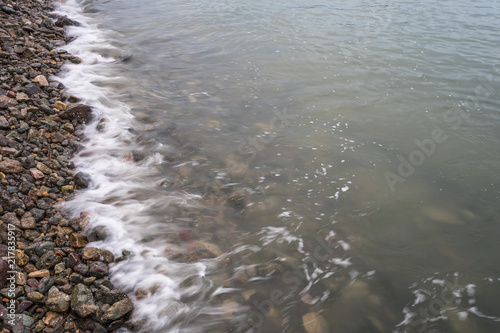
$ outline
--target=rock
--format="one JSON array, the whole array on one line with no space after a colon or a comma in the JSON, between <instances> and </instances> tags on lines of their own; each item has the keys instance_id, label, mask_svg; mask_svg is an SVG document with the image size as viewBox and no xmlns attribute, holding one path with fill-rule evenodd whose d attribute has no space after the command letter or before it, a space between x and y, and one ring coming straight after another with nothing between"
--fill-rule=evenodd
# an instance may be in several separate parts
<instances>
[{"instance_id":1,"label":"rock","mask_svg":"<svg viewBox=\"0 0 500 333\"><path fill-rule=\"evenodd\" d=\"M27 84L24 88L24 92L28 94L29 95L41 94L43 92L39 87L34 84L30 83L31 84Z\"/></svg>"},{"instance_id":2,"label":"rock","mask_svg":"<svg viewBox=\"0 0 500 333\"><path fill-rule=\"evenodd\" d=\"M89 271L89 267L86 265L82 263L80 263L73 267L73 269L74 271L82 276L85 276Z\"/></svg>"},{"instance_id":3,"label":"rock","mask_svg":"<svg viewBox=\"0 0 500 333\"><path fill-rule=\"evenodd\" d=\"M17 312L21 313L27 310L30 306L34 304L32 301L28 300L22 300L17 309Z\"/></svg>"},{"instance_id":4,"label":"rock","mask_svg":"<svg viewBox=\"0 0 500 333\"><path fill-rule=\"evenodd\" d=\"M90 276L93 276L98 278L102 278L108 275L108 268L106 264L102 262L98 261L94 262L90 265L89 273L90 271Z\"/></svg>"},{"instance_id":5,"label":"rock","mask_svg":"<svg viewBox=\"0 0 500 333\"><path fill-rule=\"evenodd\" d=\"M60 101L56 101L54 104L54 107L60 111L64 110L67 106L66 104Z\"/></svg>"},{"instance_id":6,"label":"rock","mask_svg":"<svg viewBox=\"0 0 500 333\"><path fill-rule=\"evenodd\" d=\"M46 294L50 288L54 285L55 281L52 277L48 276L50 277L43 277L40 281L37 286L37 291L38 291L43 294Z\"/></svg>"},{"instance_id":7,"label":"rock","mask_svg":"<svg viewBox=\"0 0 500 333\"><path fill-rule=\"evenodd\" d=\"M2 147L0 151L1 151L2 155L14 155L18 153L18 150L14 148L6 147Z\"/></svg>"},{"instance_id":8,"label":"rock","mask_svg":"<svg viewBox=\"0 0 500 333\"><path fill-rule=\"evenodd\" d=\"M89 247L84 250L83 257L82 255L83 260L90 260L94 261L99 260L101 253L102 252L98 249L93 247Z\"/></svg>"},{"instance_id":9,"label":"rock","mask_svg":"<svg viewBox=\"0 0 500 333\"><path fill-rule=\"evenodd\" d=\"M70 253L68 256L68 265L70 268L74 268L77 264L81 263L81 259L79 257L76 253Z\"/></svg>"},{"instance_id":10,"label":"rock","mask_svg":"<svg viewBox=\"0 0 500 333\"><path fill-rule=\"evenodd\" d=\"M47 166L44 164L39 162L39 163L36 164L36 168L42 172L46 175L48 175L50 174L52 170Z\"/></svg>"},{"instance_id":11,"label":"rock","mask_svg":"<svg viewBox=\"0 0 500 333\"><path fill-rule=\"evenodd\" d=\"M223 252L217 245L210 243L201 241L197 241L194 245L196 254L201 258L214 258L219 256L223 254Z\"/></svg>"},{"instance_id":12,"label":"rock","mask_svg":"<svg viewBox=\"0 0 500 333\"><path fill-rule=\"evenodd\" d=\"M9 14L15 14L16 12L17 11L12 8L8 6L4 5L0 5L0 9L6 13Z\"/></svg>"},{"instance_id":13,"label":"rock","mask_svg":"<svg viewBox=\"0 0 500 333\"><path fill-rule=\"evenodd\" d=\"M78 248L82 248L86 246L87 244L87 242L84 235L80 233L72 233L69 238L70 244L73 247Z\"/></svg>"},{"instance_id":14,"label":"rock","mask_svg":"<svg viewBox=\"0 0 500 333\"><path fill-rule=\"evenodd\" d=\"M101 318L101 322L105 323L113 321L123 317L127 314L132 311L134 307L132 301L128 298L126 298L113 304L103 315Z\"/></svg>"},{"instance_id":15,"label":"rock","mask_svg":"<svg viewBox=\"0 0 500 333\"><path fill-rule=\"evenodd\" d=\"M1 257L0 260L0 289L6 287L7 283L7 279L9 275L8 273L9 269L7 262L5 262Z\"/></svg>"},{"instance_id":16,"label":"rock","mask_svg":"<svg viewBox=\"0 0 500 333\"><path fill-rule=\"evenodd\" d=\"M50 275L50 274L49 270L45 269L40 270L34 271L28 274L28 277L31 278L49 277Z\"/></svg>"},{"instance_id":17,"label":"rock","mask_svg":"<svg viewBox=\"0 0 500 333\"><path fill-rule=\"evenodd\" d=\"M95 293L95 298L98 302L111 305L117 302L126 298L127 298L127 295L122 291L118 289L115 289L111 290L105 286L101 286L99 290Z\"/></svg>"},{"instance_id":18,"label":"rock","mask_svg":"<svg viewBox=\"0 0 500 333\"><path fill-rule=\"evenodd\" d=\"M35 245L34 251L36 254L37 255L41 257L42 256L46 253L50 251L54 251L54 243L49 241L45 241L45 242L38 243L36 247Z\"/></svg>"},{"instance_id":19,"label":"rock","mask_svg":"<svg viewBox=\"0 0 500 333\"><path fill-rule=\"evenodd\" d=\"M65 185L61 187L61 191L64 193L71 193L75 190L74 189L73 185Z\"/></svg>"},{"instance_id":20,"label":"rock","mask_svg":"<svg viewBox=\"0 0 500 333\"><path fill-rule=\"evenodd\" d=\"M93 116L91 107L86 105L80 104L71 104L66 107L65 111L61 114L61 118L66 119L73 120L80 124L87 124L92 120Z\"/></svg>"},{"instance_id":21,"label":"rock","mask_svg":"<svg viewBox=\"0 0 500 333\"><path fill-rule=\"evenodd\" d=\"M43 302L45 296L39 292L35 291L27 294L27 298L33 302L39 304Z\"/></svg>"},{"instance_id":22,"label":"rock","mask_svg":"<svg viewBox=\"0 0 500 333\"><path fill-rule=\"evenodd\" d=\"M19 173L23 172L23 168L21 162L20 162L16 160L8 159L1 162L0 163L0 171L4 173Z\"/></svg>"},{"instance_id":23,"label":"rock","mask_svg":"<svg viewBox=\"0 0 500 333\"><path fill-rule=\"evenodd\" d=\"M78 172L74 177L74 181L76 185L77 186L81 188L88 188L89 184L90 186L91 179L89 174L82 172Z\"/></svg>"},{"instance_id":24,"label":"rock","mask_svg":"<svg viewBox=\"0 0 500 333\"><path fill-rule=\"evenodd\" d=\"M31 212L26 212L26 214L25 212L21 218L20 225L20 227L23 229L35 229L37 225L35 220L32 215Z\"/></svg>"},{"instance_id":25,"label":"rock","mask_svg":"<svg viewBox=\"0 0 500 333\"><path fill-rule=\"evenodd\" d=\"M102 254L105 263L110 263L114 262L115 258L113 253L108 250L103 250L101 254Z\"/></svg>"},{"instance_id":26,"label":"rock","mask_svg":"<svg viewBox=\"0 0 500 333\"><path fill-rule=\"evenodd\" d=\"M44 175L40 170L33 168L29 170L31 171L30 172L32 176L36 179L41 179L45 176Z\"/></svg>"},{"instance_id":27,"label":"rock","mask_svg":"<svg viewBox=\"0 0 500 333\"><path fill-rule=\"evenodd\" d=\"M54 25L61 28L69 25L72 26L79 26L81 25L77 22L68 18L69 17L63 16L58 18Z\"/></svg>"},{"instance_id":28,"label":"rock","mask_svg":"<svg viewBox=\"0 0 500 333\"><path fill-rule=\"evenodd\" d=\"M52 251L48 251L40 257L35 266L39 269L45 269L43 268L51 269L58 263L62 261L61 257L54 255L56 254Z\"/></svg>"},{"instance_id":29,"label":"rock","mask_svg":"<svg viewBox=\"0 0 500 333\"><path fill-rule=\"evenodd\" d=\"M35 220L37 223L43 220L45 216L45 211L41 209L37 208L34 208L30 210L32 216Z\"/></svg>"},{"instance_id":30,"label":"rock","mask_svg":"<svg viewBox=\"0 0 500 333\"><path fill-rule=\"evenodd\" d=\"M54 266L54 273L57 275L65 271L66 269L66 267L64 263L58 263L58 264Z\"/></svg>"},{"instance_id":31,"label":"rock","mask_svg":"<svg viewBox=\"0 0 500 333\"><path fill-rule=\"evenodd\" d=\"M16 94L16 100L19 102L25 102L29 100L29 96L25 93L24 92L20 92Z\"/></svg>"},{"instance_id":32,"label":"rock","mask_svg":"<svg viewBox=\"0 0 500 333\"><path fill-rule=\"evenodd\" d=\"M329 327L327 321L320 315L314 312L310 312L308 313L302 317L302 321L304 328L305 329L307 333L328 333L329 331Z\"/></svg>"},{"instance_id":33,"label":"rock","mask_svg":"<svg viewBox=\"0 0 500 333\"><path fill-rule=\"evenodd\" d=\"M73 290L71 297L71 308L80 318L85 318L91 315L97 311L97 306L95 306L93 297L91 291L83 284L79 283Z\"/></svg>"},{"instance_id":34,"label":"rock","mask_svg":"<svg viewBox=\"0 0 500 333\"><path fill-rule=\"evenodd\" d=\"M14 252L16 261L16 264L20 266L21 267L25 266L29 261L29 256L26 255L22 250L18 249L17 248Z\"/></svg>"},{"instance_id":35,"label":"rock","mask_svg":"<svg viewBox=\"0 0 500 333\"><path fill-rule=\"evenodd\" d=\"M43 75L38 75L31 81L39 85L40 86L44 87L49 86L49 84L45 76Z\"/></svg>"},{"instance_id":36,"label":"rock","mask_svg":"<svg viewBox=\"0 0 500 333\"><path fill-rule=\"evenodd\" d=\"M17 104L17 101L13 99L6 96L0 96L0 109L6 109L9 107L13 106Z\"/></svg>"},{"instance_id":37,"label":"rock","mask_svg":"<svg viewBox=\"0 0 500 333\"><path fill-rule=\"evenodd\" d=\"M69 309L71 297L58 290L57 287L54 286L49 290L47 300L45 301L46 307L47 305L48 310L56 312L63 313L67 311Z\"/></svg>"},{"instance_id":38,"label":"rock","mask_svg":"<svg viewBox=\"0 0 500 333\"><path fill-rule=\"evenodd\" d=\"M17 286L18 285L23 286L27 284L27 274L26 274L22 272L16 272L15 278Z\"/></svg>"},{"instance_id":39,"label":"rock","mask_svg":"<svg viewBox=\"0 0 500 333\"><path fill-rule=\"evenodd\" d=\"M0 116L0 129L5 130L9 130L10 128L10 124L4 116Z\"/></svg>"}]
</instances>

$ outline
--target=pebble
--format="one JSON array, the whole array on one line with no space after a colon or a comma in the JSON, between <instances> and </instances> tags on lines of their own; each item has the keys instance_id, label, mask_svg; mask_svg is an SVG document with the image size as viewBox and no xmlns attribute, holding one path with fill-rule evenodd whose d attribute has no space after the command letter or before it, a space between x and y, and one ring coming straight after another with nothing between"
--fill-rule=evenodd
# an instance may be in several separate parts
<instances>
[{"instance_id":1,"label":"pebble","mask_svg":"<svg viewBox=\"0 0 500 333\"><path fill-rule=\"evenodd\" d=\"M100 332L104 333L120 329L134 305L124 292L113 288L109 278L108 264L115 260L112 253L94 248L84 249L89 241L82 231L83 219L69 219L60 214L56 205L77 190L91 185L90 175L82 173L72 176L71 161L81 138L74 129L93 120L92 108L79 103L77 98L66 93L62 84L50 80L67 60L77 63L81 60L53 47L62 46L67 38L62 27L80 24L66 17L57 17L52 14L52 0L3 0L0 6L0 38L2 46L0 52L0 238L5 241L7 235L7 224L13 225L16 241L15 256L16 266L14 295L17 300L17 319L23 326L10 327L0 320L0 332ZM10 301L7 286L10 267L2 257L7 257L8 248L0 243L0 292L5 298L0 306L1 314ZM104 240L108 233L104 230L94 234ZM96 301L94 295L99 292L102 301Z\"/></svg>"}]
</instances>

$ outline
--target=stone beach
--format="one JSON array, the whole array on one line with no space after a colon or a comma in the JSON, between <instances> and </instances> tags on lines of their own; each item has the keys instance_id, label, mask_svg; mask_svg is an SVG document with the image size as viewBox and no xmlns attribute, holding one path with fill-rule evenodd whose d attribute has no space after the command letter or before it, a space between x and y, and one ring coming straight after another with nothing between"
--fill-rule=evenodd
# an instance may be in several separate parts
<instances>
[{"instance_id":1,"label":"stone beach","mask_svg":"<svg viewBox=\"0 0 500 333\"><path fill-rule=\"evenodd\" d=\"M65 62L80 63L79 59L58 48L67 42L64 26L79 24L69 19L53 15L51 0L3 1L0 7L0 228L0 290L2 301L0 308L0 332L111 332L122 326L133 309L132 302L123 291L115 288L108 277L108 265L114 263L114 255L108 251L86 246L91 242L106 236L96 232L86 236L83 231L87 216L83 211L79 218L71 219L63 211L64 201L70 199L78 190L89 186L90 180L87 174L74 174L71 158L79 148L83 126L92 119L92 108L79 103L78 98L66 94L63 84L52 80Z\"/></svg>"}]
</instances>

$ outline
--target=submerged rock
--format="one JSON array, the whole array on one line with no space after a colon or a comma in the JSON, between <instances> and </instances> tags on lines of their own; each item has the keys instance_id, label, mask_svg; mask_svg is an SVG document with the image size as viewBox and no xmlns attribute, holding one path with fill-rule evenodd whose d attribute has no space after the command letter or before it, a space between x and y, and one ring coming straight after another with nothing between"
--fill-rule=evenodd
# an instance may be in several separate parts
<instances>
[{"instance_id":1,"label":"submerged rock","mask_svg":"<svg viewBox=\"0 0 500 333\"><path fill-rule=\"evenodd\" d=\"M314 312L310 312L308 313L302 317L302 321L304 328L305 329L307 333L328 333L329 331L329 327L327 321L320 315Z\"/></svg>"}]
</instances>

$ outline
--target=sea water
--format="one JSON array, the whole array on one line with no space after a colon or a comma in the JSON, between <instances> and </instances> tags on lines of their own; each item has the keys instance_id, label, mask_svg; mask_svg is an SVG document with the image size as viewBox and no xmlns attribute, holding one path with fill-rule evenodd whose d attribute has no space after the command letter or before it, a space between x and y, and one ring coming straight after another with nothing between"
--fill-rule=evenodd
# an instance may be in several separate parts
<instances>
[{"instance_id":1,"label":"sea water","mask_svg":"<svg viewBox=\"0 0 500 333\"><path fill-rule=\"evenodd\" d=\"M111 268L112 282L129 294L136 306L125 331L162 332L497 332L500 327L500 241L500 101L500 3L496 1L314 1L134 0L80 1L68 0L55 10L81 23L66 30L73 39L64 49L82 58L82 64L68 64L58 78L69 92L94 108L94 121L86 127L83 148L74 159L77 169L92 176L92 185L67 204L68 211L89 213L88 232L98 229L108 237L91 245L110 250L123 260Z\"/></svg>"}]
</instances>

